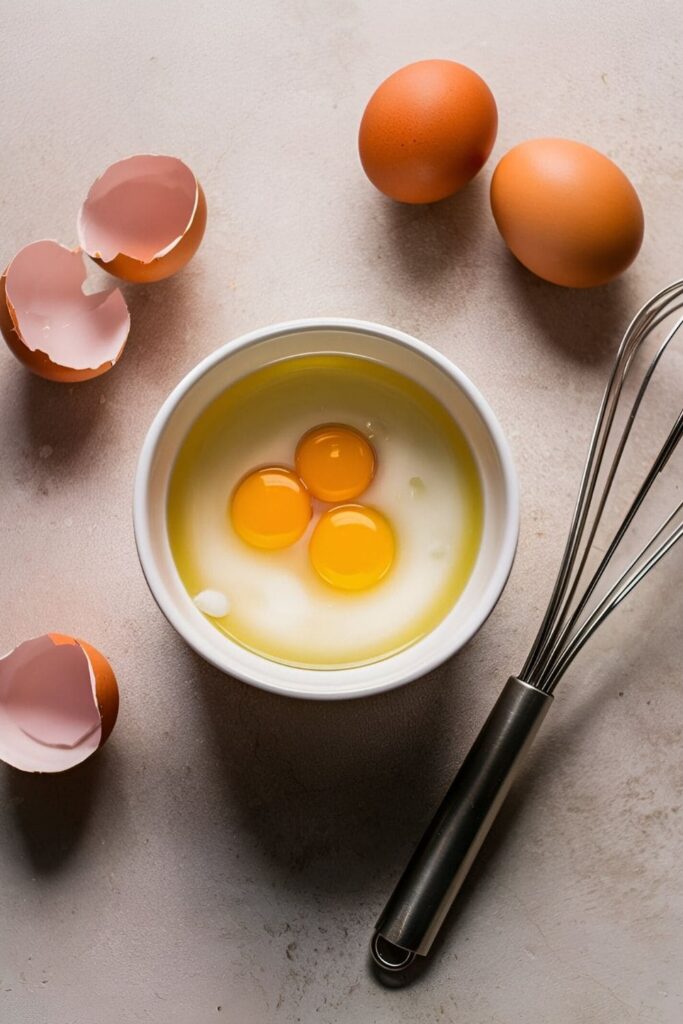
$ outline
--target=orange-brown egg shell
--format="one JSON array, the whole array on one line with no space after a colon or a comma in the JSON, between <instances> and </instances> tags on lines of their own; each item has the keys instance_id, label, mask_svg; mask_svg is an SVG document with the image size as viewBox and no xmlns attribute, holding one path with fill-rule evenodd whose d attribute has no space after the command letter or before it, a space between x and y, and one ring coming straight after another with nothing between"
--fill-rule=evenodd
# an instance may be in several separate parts
<instances>
[{"instance_id":1,"label":"orange-brown egg shell","mask_svg":"<svg viewBox=\"0 0 683 1024\"><path fill-rule=\"evenodd\" d=\"M140 154L120 160L109 166L92 185L79 213L78 231L81 247L100 266L115 276L134 283L150 283L170 277L186 265L199 247L206 227L207 209L205 194L192 170L179 158L161 155Z\"/></svg>"},{"instance_id":2,"label":"orange-brown egg shell","mask_svg":"<svg viewBox=\"0 0 683 1024\"><path fill-rule=\"evenodd\" d=\"M390 198L407 203L418 204L435 202L453 194L466 185L482 167L491 152L497 131L497 110L493 94L481 77L466 66L447 60L426 60L407 65L388 77L373 94L364 112L359 131L359 154L365 172L372 183Z\"/></svg>"},{"instance_id":3,"label":"orange-brown egg shell","mask_svg":"<svg viewBox=\"0 0 683 1024\"><path fill-rule=\"evenodd\" d=\"M106 332L111 331L113 345L108 347L109 356L96 366L68 366L68 351L63 354L62 361L51 358L48 352L36 347L31 347L22 333L20 316L7 295L7 276L16 260L32 250L50 247L59 259L73 260L77 256L81 271L74 272L84 280L85 276L79 249L71 250L49 240L44 240L26 246L14 257L0 279L0 330L11 352L21 363L38 376L58 383L75 383L95 378L105 373L118 361L125 345L130 322L122 295L117 289L103 293L104 302L114 296L115 308L110 309L114 317L107 315L101 322L96 315L93 319L93 338L101 339L103 326ZM87 314L87 304L94 301L94 296L85 296L80 292L77 281L72 280L63 290L77 303L82 302ZM44 266L36 273L37 279L44 278ZM77 293L74 300L74 288Z\"/></svg>"},{"instance_id":4,"label":"orange-brown egg shell","mask_svg":"<svg viewBox=\"0 0 683 1024\"><path fill-rule=\"evenodd\" d=\"M113 729L118 713L118 689L114 673L106 658L90 644L68 635L51 633L25 641L0 659L0 758L17 769L29 772L62 772L80 765L102 747Z\"/></svg>"},{"instance_id":5,"label":"orange-brown egg shell","mask_svg":"<svg viewBox=\"0 0 683 1024\"><path fill-rule=\"evenodd\" d=\"M634 260L641 246L644 228L643 212L637 193L626 175L607 157L587 145L565 139L535 139L517 145L502 158L495 170L491 184L491 206L497 226L508 247L521 263L538 276L556 284L571 287L590 287L605 284L623 272Z\"/></svg>"}]
</instances>

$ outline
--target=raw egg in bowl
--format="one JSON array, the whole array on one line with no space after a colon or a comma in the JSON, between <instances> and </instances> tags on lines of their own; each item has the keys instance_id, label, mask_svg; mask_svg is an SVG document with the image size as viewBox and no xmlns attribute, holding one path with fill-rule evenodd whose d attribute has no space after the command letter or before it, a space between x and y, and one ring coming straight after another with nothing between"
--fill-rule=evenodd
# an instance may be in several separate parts
<instances>
[{"instance_id":1,"label":"raw egg in bowl","mask_svg":"<svg viewBox=\"0 0 683 1024\"><path fill-rule=\"evenodd\" d=\"M188 374L165 401L150 427L139 460L134 493L134 522L139 558L152 594L171 624L201 656L227 673L264 688L292 696L331 699L378 693L422 676L463 646L481 626L500 596L512 565L518 534L518 487L507 442L489 406L467 377L439 352L400 331L362 321L326 319L293 322L254 332L214 352Z\"/></svg>"}]
</instances>

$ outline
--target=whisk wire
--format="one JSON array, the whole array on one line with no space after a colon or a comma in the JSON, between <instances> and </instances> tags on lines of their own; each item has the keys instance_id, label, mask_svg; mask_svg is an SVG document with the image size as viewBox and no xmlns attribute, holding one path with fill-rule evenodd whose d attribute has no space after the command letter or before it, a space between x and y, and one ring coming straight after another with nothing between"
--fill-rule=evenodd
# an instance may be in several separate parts
<instances>
[{"instance_id":1,"label":"whisk wire","mask_svg":"<svg viewBox=\"0 0 683 1024\"><path fill-rule=\"evenodd\" d=\"M576 607L572 609L621 460L643 399L663 355L683 325L683 316L672 327L647 366L617 443L594 511L596 493L609 441L627 377L642 346L655 330L683 306L683 280L666 287L641 308L625 332L600 408L592 436L563 557L545 617L519 677L545 692L552 692L567 667L596 628L673 545L681 537L677 529L626 583L627 577L675 517L678 509L671 514L623 573L581 627L579 622L609 563L659 473L663 470L681 438L681 413Z\"/></svg>"},{"instance_id":2,"label":"whisk wire","mask_svg":"<svg viewBox=\"0 0 683 1024\"><path fill-rule=\"evenodd\" d=\"M671 534L656 550L634 575L624 584L625 579L656 539L666 528L669 523L683 508L683 503L673 512L619 578L588 619L575 635L548 676L537 687L545 693L552 694L558 682L573 660L600 625L605 620L683 535L683 523L679 524Z\"/></svg>"},{"instance_id":3,"label":"whisk wire","mask_svg":"<svg viewBox=\"0 0 683 1024\"><path fill-rule=\"evenodd\" d=\"M666 464L680 439L680 418L674 426L623 520L571 616L566 618L584 572L601 519L627 442L639 408L661 357L683 323L682 317L666 338L650 365L639 389L613 458L598 507L595 512L581 560L575 574L573 583L565 599L563 615L557 621L553 636L549 639L546 650L537 667L537 674L542 678L586 607L618 547L655 480Z\"/></svg>"},{"instance_id":4,"label":"whisk wire","mask_svg":"<svg viewBox=\"0 0 683 1024\"><path fill-rule=\"evenodd\" d=\"M622 366L623 357L630 344L630 332L634 330L639 318L646 314L646 306L636 316L629 326L622 342L607 386L604 393L592 435L569 531L558 575L543 621L521 673L521 678L532 681L540 657L564 596L574 565L597 479L592 468L601 461L607 437L603 429L606 422L608 431L616 410L615 382L618 393L625 370ZM651 302L656 302L658 295Z\"/></svg>"}]
</instances>

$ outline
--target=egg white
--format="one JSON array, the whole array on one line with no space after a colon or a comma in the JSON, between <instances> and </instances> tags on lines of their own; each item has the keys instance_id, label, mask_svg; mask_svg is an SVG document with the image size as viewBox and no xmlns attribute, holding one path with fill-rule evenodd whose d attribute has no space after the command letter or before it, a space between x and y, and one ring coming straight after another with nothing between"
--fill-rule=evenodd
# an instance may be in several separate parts
<instances>
[{"instance_id":1,"label":"egg white","mask_svg":"<svg viewBox=\"0 0 683 1024\"><path fill-rule=\"evenodd\" d=\"M421 401L415 385L405 388L370 369L364 360L329 356L329 365L320 357L306 369L305 359L296 372L263 370L263 387L255 379L239 401L221 400L190 429L188 450L178 460L169 506L171 544L180 574L191 596L210 590L226 596L230 611L212 621L229 636L271 658L294 664L336 667L376 660L413 642L438 622L448 608L447 596L461 590L475 558L481 515L481 497L474 463L463 439L457 450L439 418L430 414L434 399ZM260 551L245 545L231 526L228 509L233 488L245 474L263 465L293 466L296 443L309 428L329 422L343 423L359 429L374 444L378 470L368 489L355 501L378 508L390 522L396 537L396 557L390 572L378 585L365 591L349 593L336 590L318 577L309 561L308 542L320 512L331 506L314 500L314 516L304 536L295 545L280 551Z\"/></svg>"}]
</instances>

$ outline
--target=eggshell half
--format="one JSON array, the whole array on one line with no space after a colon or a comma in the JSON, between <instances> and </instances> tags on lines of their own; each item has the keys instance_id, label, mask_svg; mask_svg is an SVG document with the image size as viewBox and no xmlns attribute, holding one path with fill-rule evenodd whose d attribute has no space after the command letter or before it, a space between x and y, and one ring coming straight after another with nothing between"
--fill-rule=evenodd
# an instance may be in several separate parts
<instances>
[{"instance_id":1,"label":"eggshell half","mask_svg":"<svg viewBox=\"0 0 683 1024\"><path fill-rule=\"evenodd\" d=\"M52 240L41 240L25 246L11 261L0 281L0 329L11 351L22 363L39 376L58 382L78 382L98 376L110 369L121 355L129 333L130 319L124 297L117 288L87 295L81 290L87 274L79 249L71 250Z\"/></svg>"},{"instance_id":2,"label":"eggshell half","mask_svg":"<svg viewBox=\"0 0 683 1024\"><path fill-rule=\"evenodd\" d=\"M205 230L207 213L205 196L193 172L178 158L159 155L136 155L112 164L93 184L79 213L78 224L79 241L84 251L110 273L131 282L153 282L173 275L188 263L200 245Z\"/></svg>"},{"instance_id":3,"label":"eggshell half","mask_svg":"<svg viewBox=\"0 0 683 1024\"><path fill-rule=\"evenodd\" d=\"M556 284L571 287L591 287L604 284L619 276L632 262L640 250L644 229L643 211L636 190L621 169L607 157L587 145L570 139L531 139L516 146L503 156L495 170L491 184L491 207L497 226L508 247L521 263L538 276Z\"/></svg>"},{"instance_id":4,"label":"eggshell half","mask_svg":"<svg viewBox=\"0 0 683 1024\"><path fill-rule=\"evenodd\" d=\"M118 689L113 671L103 655L84 641L60 634L48 634L24 642L0 660L0 759L19 770L31 772L60 772L80 764L102 746L112 731L118 712Z\"/></svg>"}]
</instances>

